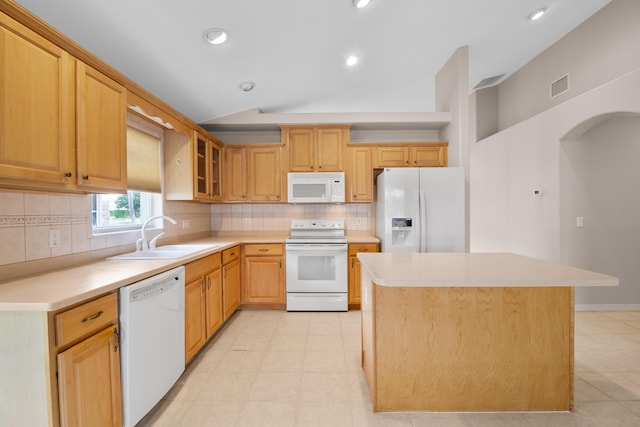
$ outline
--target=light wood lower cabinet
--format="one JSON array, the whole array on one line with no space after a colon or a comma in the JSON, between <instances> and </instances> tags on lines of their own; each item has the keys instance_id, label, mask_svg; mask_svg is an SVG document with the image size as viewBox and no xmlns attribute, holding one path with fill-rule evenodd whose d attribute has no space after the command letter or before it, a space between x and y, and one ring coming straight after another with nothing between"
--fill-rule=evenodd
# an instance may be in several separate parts
<instances>
[{"instance_id":1,"label":"light wood lower cabinet","mask_svg":"<svg viewBox=\"0 0 640 427\"><path fill-rule=\"evenodd\" d=\"M216 332L223 322L222 309L222 287L220 278L221 254L216 253L192 262L185 265L185 361L189 361L215 332Z\"/></svg>"},{"instance_id":2,"label":"light wood lower cabinet","mask_svg":"<svg viewBox=\"0 0 640 427\"><path fill-rule=\"evenodd\" d=\"M360 308L361 300L361 264L357 257L357 253L362 252L377 252L379 251L377 243L366 243L364 244L349 244L348 251L348 304L349 308L354 309Z\"/></svg>"},{"instance_id":3,"label":"light wood lower cabinet","mask_svg":"<svg viewBox=\"0 0 640 427\"><path fill-rule=\"evenodd\" d=\"M286 299L284 272L284 253L282 244L247 244L243 246L244 259L243 268L243 305L254 306L259 305L284 306Z\"/></svg>"},{"instance_id":4,"label":"light wood lower cabinet","mask_svg":"<svg viewBox=\"0 0 640 427\"><path fill-rule=\"evenodd\" d=\"M62 426L103 426L118 427L122 426L120 367L120 354L118 350L118 343L117 326L111 326L57 355L58 362L60 418Z\"/></svg>"},{"instance_id":5,"label":"light wood lower cabinet","mask_svg":"<svg viewBox=\"0 0 640 427\"><path fill-rule=\"evenodd\" d=\"M60 426L79 426L118 427L122 425L119 337L118 330L117 293L113 293L55 315L56 341L58 345L57 363L58 371L58 393Z\"/></svg>"},{"instance_id":6,"label":"light wood lower cabinet","mask_svg":"<svg viewBox=\"0 0 640 427\"><path fill-rule=\"evenodd\" d=\"M223 304L223 317L225 321L233 314L240 304L241 300L240 271L240 246L235 246L222 252L222 282Z\"/></svg>"}]
</instances>

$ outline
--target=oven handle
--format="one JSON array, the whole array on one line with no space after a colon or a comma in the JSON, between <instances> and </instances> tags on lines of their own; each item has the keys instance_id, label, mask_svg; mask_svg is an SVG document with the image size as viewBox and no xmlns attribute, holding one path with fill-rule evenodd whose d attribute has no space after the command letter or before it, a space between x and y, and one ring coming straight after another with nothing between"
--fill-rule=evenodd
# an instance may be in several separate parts
<instances>
[{"instance_id":1,"label":"oven handle","mask_svg":"<svg viewBox=\"0 0 640 427\"><path fill-rule=\"evenodd\" d=\"M286 245L286 251L295 251L293 252L301 251L313 251L318 252L320 248L326 252L347 252L347 245L337 244L312 244L292 245L288 244L290 245Z\"/></svg>"}]
</instances>

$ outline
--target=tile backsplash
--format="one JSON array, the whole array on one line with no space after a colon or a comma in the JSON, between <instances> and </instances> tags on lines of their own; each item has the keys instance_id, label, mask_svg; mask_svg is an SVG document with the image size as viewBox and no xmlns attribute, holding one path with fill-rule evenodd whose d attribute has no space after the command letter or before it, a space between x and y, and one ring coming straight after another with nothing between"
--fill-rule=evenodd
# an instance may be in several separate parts
<instances>
[{"instance_id":1,"label":"tile backsplash","mask_svg":"<svg viewBox=\"0 0 640 427\"><path fill-rule=\"evenodd\" d=\"M314 218L340 218L345 219L347 233L355 233L360 234L364 233L373 234L374 228L373 224L374 220L373 204L344 204L340 205L324 204L299 204L295 205L287 204L217 204L211 206L211 234L249 231L271 233L280 233L289 234L291 219Z\"/></svg>"},{"instance_id":2,"label":"tile backsplash","mask_svg":"<svg viewBox=\"0 0 640 427\"><path fill-rule=\"evenodd\" d=\"M139 237L139 231L134 231L95 236L91 233L90 195L53 194L12 191L0 191L0 265L14 264L78 254L86 254L90 252L126 245L133 245ZM165 226L165 238L179 237L184 235L210 233L210 210L208 205L185 202L165 202L163 208L163 213L178 220L178 225L174 226L170 224ZM59 230L60 236L59 247L49 248L49 230ZM189 227L183 228L183 219L188 219Z\"/></svg>"}]
</instances>

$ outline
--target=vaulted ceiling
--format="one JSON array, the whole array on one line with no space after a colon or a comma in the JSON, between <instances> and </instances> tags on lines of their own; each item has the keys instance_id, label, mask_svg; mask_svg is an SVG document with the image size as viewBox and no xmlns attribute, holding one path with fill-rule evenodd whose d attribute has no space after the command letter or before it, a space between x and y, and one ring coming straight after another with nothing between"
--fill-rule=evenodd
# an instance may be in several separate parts
<instances>
[{"instance_id":1,"label":"vaulted ceiling","mask_svg":"<svg viewBox=\"0 0 640 427\"><path fill-rule=\"evenodd\" d=\"M490 76L513 72L607 4L610 0L374 0L365 8L357 9L351 0L122 0L100 1L76 0L16 0L24 7L196 122L203 123L228 115L256 108L268 113L384 112L434 112L434 76L455 50L463 45L469 45L469 87ZM205 43L203 32L213 26L228 31L228 42L217 46ZM542 7L548 8L545 16L534 23L527 18L530 12ZM357 55L359 62L348 68L345 63L348 55ZM255 88L247 93L239 85L247 81L255 82Z\"/></svg>"}]
</instances>

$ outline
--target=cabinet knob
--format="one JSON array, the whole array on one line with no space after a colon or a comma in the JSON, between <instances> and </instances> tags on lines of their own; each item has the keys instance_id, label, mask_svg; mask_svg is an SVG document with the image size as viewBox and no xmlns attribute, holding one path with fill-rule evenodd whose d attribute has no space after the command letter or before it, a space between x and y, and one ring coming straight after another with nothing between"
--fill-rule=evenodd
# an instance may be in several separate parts
<instances>
[{"instance_id":1,"label":"cabinet knob","mask_svg":"<svg viewBox=\"0 0 640 427\"><path fill-rule=\"evenodd\" d=\"M89 177L88 175L84 175L83 174L82 179L86 181L87 179L88 181Z\"/></svg>"},{"instance_id":2,"label":"cabinet knob","mask_svg":"<svg viewBox=\"0 0 640 427\"><path fill-rule=\"evenodd\" d=\"M409 161L407 159L406 164L409 164Z\"/></svg>"},{"instance_id":3,"label":"cabinet knob","mask_svg":"<svg viewBox=\"0 0 640 427\"><path fill-rule=\"evenodd\" d=\"M70 172L66 172L64 176L67 178L68 178L72 177L72 173Z\"/></svg>"},{"instance_id":4,"label":"cabinet knob","mask_svg":"<svg viewBox=\"0 0 640 427\"><path fill-rule=\"evenodd\" d=\"M417 160L414 160L414 164L417 164Z\"/></svg>"},{"instance_id":5,"label":"cabinet knob","mask_svg":"<svg viewBox=\"0 0 640 427\"><path fill-rule=\"evenodd\" d=\"M323 167L321 165L317 167L320 169Z\"/></svg>"},{"instance_id":6,"label":"cabinet knob","mask_svg":"<svg viewBox=\"0 0 640 427\"><path fill-rule=\"evenodd\" d=\"M356 197L357 199L357 195L353 195L354 200Z\"/></svg>"}]
</instances>

